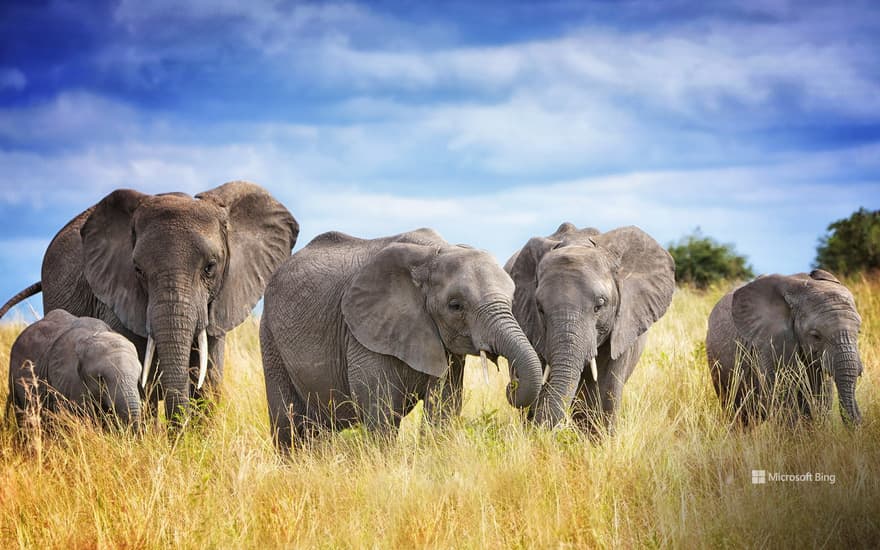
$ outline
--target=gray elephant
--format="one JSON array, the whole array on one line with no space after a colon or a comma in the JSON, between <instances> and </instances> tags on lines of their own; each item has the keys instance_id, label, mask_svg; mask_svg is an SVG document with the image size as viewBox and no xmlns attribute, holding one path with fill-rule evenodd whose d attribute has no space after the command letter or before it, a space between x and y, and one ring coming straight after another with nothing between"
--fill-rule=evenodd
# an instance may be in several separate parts
<instances>
[{"instance_id":1,"label":"gray elephant","mask_svg":"<svg viewBox=\"0 0 880 550\"><path fill-rule=\"evenodd\" d=\"M786 409L809 418L829 408L831 389L827 374L832 377L837 389L841 414L848 425L861 423L861 415L855 397L856 382L863 369L858 350L858 335L861 321L851 292L831 274L822 270L815 270L808 274L763 276L725 295L714 308L709 318L706 348L711 375L716 392L724 405L745 425L764 419L782 368L792 375L800 373L802 380L782 399ZM798 376L789 376L789 380L797 380Z\"/></svg>"},{"instance_id":2,"label":"gray elephant","mask_svg":"<svg viewBox=\"0 0 880 550\"><path fill-rule=\"evenodd\" d=\"M613 432L623 389L642 353L648 328L664 314L671 301L675 286L673 260L665 249L638 227L629 226L602 233L593 228L579 229L569 223L563 223L552 236L533 238L504 265L515 282L514 314L546 367L545 383L533 415L534 422L551 428L561 421L569 407L576 426L594 435L603 430Z\"/></svg>"},{"instance_id":3,"label":"gray elephant","mask_svg":"<svg viewBox=\"0 0 880 550\"><path fill-rule=\"evenodd\" d=\"M97 317L134 342L144 363L143 386L150 388L151 407L164 397L166 417L171 420L187 408L190 396L201 397L217 390L222 376L225 333L243 321L263 294L268 277L283 260L289 257L298 235L298 225L287 209L259 186L245 182L231 182L193 197L180 193L149 195L132 190L116 190L68 223L54 238L44 256L41 281L22 292L0 309L0 316L16 302L42 289L45 312L61 307L75 315Z\"/></svg>"},{"instance_id":4,"label":"gray elephant","mask_svg":"<svg viewBox=\"0 0 880 550\"><path fill-rule=\"evenodd\" d=\"M260 337L272 433L279 451L288 452L292 442L308 439L318 429L340 429L360 421L372 432L392 431L420 399L425 401L426 418L430 421L460 412L465 354L502 355L509 359L511 382L506 393L509 402L520 409L532 405L540 390L541 372L537 356L511 313L514 283L488 253L465 246L451 246L432 230L423 229L390 237L365 240L334 232L321 234L277 269L266 290Z\"/></svg>"},{"instance_id":5,"label":"gray elephant","mask_svg":"<svg viewBox=\"0 0 880 550\"><path fill-rule=\"evenodd\" d=\"M134 345L124 337L112 331L108 325L98 319L74 316L62 310L52 310L42 319L28 326L18 337L10 350L8 411L13 408L18 426L27 431L27 416L42 411L58 412L63 409L80 415L99 414L99 420L115 418L121 426L138 427L141 420L141 403L138 386L141 365Z\"/></svg>"}]
</instances>

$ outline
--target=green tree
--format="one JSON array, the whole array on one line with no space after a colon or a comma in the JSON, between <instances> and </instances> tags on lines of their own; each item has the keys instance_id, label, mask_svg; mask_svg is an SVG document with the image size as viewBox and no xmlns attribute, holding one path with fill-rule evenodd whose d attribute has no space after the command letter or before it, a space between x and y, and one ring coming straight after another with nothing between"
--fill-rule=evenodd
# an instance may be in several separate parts
<instances>
[{"instance_id":1,"label":"green tree","mask_svg":"<svg viewBox=\"0 0 880 550\"><path fill-rule=\"evenodd\" d=\"M880 269L880 210L871 211L861 208L848 218L838 220L828 225L828 233L819 239L814 267L825 269L838 274L849 275L859 272Z\"/></svg>"},{"instance_id":2,"label":"green tree","mask_svg":"<svg viewBox=\"0 0 880 550\"><path fill-rule=\"evenodd\" d=\"M681 283L687 283L703 289L715 282L723 280L739 280L753 278L754 274L751 266L747 264L747 257L738 254L732 244L722 244L709 237L703 235L698 227L694 232L681 238L677 243L670 243L667 248L675 261L676 267L676 282Z\"/></svg>"}]
</instances>

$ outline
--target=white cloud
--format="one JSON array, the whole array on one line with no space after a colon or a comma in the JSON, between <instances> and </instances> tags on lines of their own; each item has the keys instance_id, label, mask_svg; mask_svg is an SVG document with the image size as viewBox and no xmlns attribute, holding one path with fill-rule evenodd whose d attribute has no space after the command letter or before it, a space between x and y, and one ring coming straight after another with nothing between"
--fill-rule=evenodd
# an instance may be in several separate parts
<instances>
[{"instance_id":1,"label":"white cloud","mask_svg":"<svg viewBox=\"0 0 880 550\"><path fill-rule=\"evenodd\" d=\"M61 209L73 215L119 186L151 192L179 190L193 194L232 179L250 179L267 187L291 208L303 227L301 245L318 233L337 229L363 236L381 236L424 226L435 226L447 239L487 248L502 261L532 235L551 233L563 220L607 229L634 222L665 244L699 225L711 236L736 243L761 270L791 271L808 267L818 236L829 222L861 206L880 207L880 145L825 152L804 152L782 143L772 150L749 132L770 128L789 128L792 113L825 117L834 122L880 120L880 93L870 45L824 28L849 25L825 11L794 11L789 5L755 6L762 18L786 18L785 24L711 20L628 31L598 26L573 26L562 36L494 46L464 46L440 25L425 30L354 4L291 4L273 1L258 9L235 2L139 3L124 1L117 8L116 20L133 38L99 53L97 62L110 71L126 70L134 82L161 85L165 60L217 60L218 48L209 40L183 40L182 35L218 20L234 22L224 40L241 41L288 86L315 84L336 92L339 104L322 106L321 124L274 119L270 122L197 121L171 111L157 117L123 102L83 91L67 91L41 105L0 110L0 140L28 145L0 150L0 205ZM170 11L180 23L171 28L161 22Z\"/></svg>"},{"instance_id":2,"label":"white cloud","mask_svg":"<svg viewBox=\"0 0 880 550\"><path fill-rule=\"evenodd\" d=\"M381 180L366 178L358 182L353 170L350 179L317 178L300 164L307 157L281 147L256 144L183 146L160 144L109 144L83 154L61 153L55 156L1 153L0 160L10 174L0 191L0 200L6 203L35 203L76 214L116 187L133 187L149 192L180 190L193 194L232 179L250 179L265 186L289 207L303 227L300 246L322 231L339 230L370 238L427 226L436 227L449 241L469 243L490 250L501 261L533 235L551 233L562 220L607 229L630 224L640 225L664 244L699 226L712 237L737 243L740 250L750 256L759 270L788 271L807 268L819 236L830 221L847 215L859 206L880 208L880 181L869 179L860 184L851 183L852 170L874 172L880 167L880 145L812 155L789 156L760 164L730 168L636 172L558 181L544 179L538 184L449 193L441 185L390 192Z\"/></svg>"},{"instance_id":3,"label":"white cloud","mask_svg":"<svg viewBox=\"0 0 880 550\"><path fill-rule=\"evenodd\" d=\"M14 91L22 91L27 85L27 79L23 72L17 68L13 67L0 67L0 91L10 89Z\"/></svg>"},{"instance_id":4,"label":"white cloud","mask_svg":"<svg viewBox=\"0 0 880 550\"><path fill-rule=\"evenodd\" d=\"M19 108L0 108L0 139L31 145L37 144L43 147L89 143L106 140L139 139L152 125L145 122L137 111L123 103L84 91L66 91L46 102Z\"/></svg>"},{"instance_id":5,"label":"white cloud","mask_svg":"<svg viewBox=\"0 0 880 550\"><path fill-rule=\"evenodd\" d=\"M426 51L353 48L346 40L327 41L307 55L320 55L323 62L314 64L317 74L335 85L365 89L468 89L474 91L538 91L548 88L564 88L592 95L636 99L641 103L685 115L709 114L722 115L733 100L748 108L758 108L771 102L783 86L800 94L801 108L857 116L880 117L880 83L863 65L873 57L870 44L849 41L845 35L817 44L799 26L717 24L698 28L669 27L643 32L625 32L597 26L583 27L559 38L489 47L456 47Z\"/></svg>"},{"instance_id":6,"label":"white cloud","mask_svg":"<svg viewBox=\"0 0 880 550\"><path fill-rule=\"evenodd\" d=\"M114 43L99 56L99 63L109 71L129 70L131 79L156 86L163 76L163 61L182 62L218 59L217 41L226 49L246 47L253 51L254 59L290 86L322 84L330 89L386 95L390 93L459 92L496 98L539 94L547 88L602 98L605 105L628 101L697 123L718 122L761 126L773 123L781 93L791 109L853 117L880 118L880 83L874 67L874 41L868 39L880 24L869 5L839 6L793 6L783 1L768 5L763 2L718 11L722 14L626 29L572 20L562 35L495 45L462 45L450 23L416 24L357 3L290 3L272 0L255 5L236 2L134 2L126 0L115 9L116 23L128 31L126 42ZM190 41L189 33L215 31L210 40ZM173 12L176 25L166 25L168 14ZM741 112L754 114L744 122Z\"/></svg>"}]
</instances>

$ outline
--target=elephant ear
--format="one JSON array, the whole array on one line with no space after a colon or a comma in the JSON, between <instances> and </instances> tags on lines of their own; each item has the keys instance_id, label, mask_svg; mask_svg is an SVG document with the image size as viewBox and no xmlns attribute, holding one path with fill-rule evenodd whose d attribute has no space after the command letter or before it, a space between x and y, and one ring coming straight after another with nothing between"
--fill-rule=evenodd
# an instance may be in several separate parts
<instances>
[{"instance_id":1,"label":"elephant ear","mask_svg":"<svg viewBox=\"0 0 880 550\"><path fill-rule=\"evenodd\" d=\"M674 261L666 249L638 227L628 226L590 237L596 245L608 251L618 259L617 283L620 303L611 337L611 357L615 360L634 344L635 340L665 313L671 302L675 287Z\"/></svg>"},{"instance_id":2,"label":"elephant ear","mask_svg":"<svg viewBox=\"0 0 880 550\"><path fill-rule=\"evenodd\" d=\"M444 376L448 368L448 358L438 330L426 307L426 297L421 289L432 260L439 252L438 247L396 242L386 247L360 269L343 295L342 310L345 321L355 338L368 349L377 353L394 356L416 370L437 377Z\"/></svg>"},{"instance_id":3,"label":"elephant ear","mask_svg":"<svg viewBox=\"0 0 880 550\"><path fill-rule=\"evenodd\" d=\"M544 348L544 333L541 318L538 312L536 299L538 266L546 253L562 243L558 240L541 237L534 237L519 251L510 268L509 273L515 284L513 307L514 316L537 352L547 358Z\"/></svg>"},{"instance_id":4,"label":"elephant ear","mask_svg":"<svg viewBox=\"0 0 880 550\"><path fill-rule=\"evenodd\" d=\"M742 340L756 349L765 363L781 358L786 362L790 361L797 348L797 340L794 330L790 300L794 285L804 286L806 282L798 281L793 284L792 278L779 275L768 275L760 277L735 291L732 300L732 315L737 332Z\"/></svg>"},{"instance_id":5,"label":"elephant ear","mask_svg":"<svg viewBox=\"0 0 880 550\"><path fill-rule=\"evenodd\" d=\"M842 284L834 275L824 270L816 269L811 271L809 275L811 279L825 281L840 284Z\"/></svg>"},{"instance_id":6,"label":"elephant ear","mask_svg":"<svg viewBox=\"0 0 880 550\"><path fill-rule=\"evenodd\" d=\"M264 293L269 277L290 254L296 242L300 227L288 210L260 186L249 182L233 181L197 195L197 199L210 201L227 211L228 219L227 233L228 253L228 263L223 284L211 303L208 332L215 336L222 334L238 325L248 316Z\"/></svg>"},{"instance_id":7,"label":"elephant ear","mask_svg":"<svg viewBox=\"0 0 880 550\"><path fill-rule=\"evenodd\" d=\"M83 266L85 277L96 297L110 308L126 328L141 336L146 336L146 313L148 298L137 277L132 259L133 245L131 222L133 214L146 195L130 189L122 189L111 192L95 206L80 230L83 249Z\"/></svg>"}]
</instances>

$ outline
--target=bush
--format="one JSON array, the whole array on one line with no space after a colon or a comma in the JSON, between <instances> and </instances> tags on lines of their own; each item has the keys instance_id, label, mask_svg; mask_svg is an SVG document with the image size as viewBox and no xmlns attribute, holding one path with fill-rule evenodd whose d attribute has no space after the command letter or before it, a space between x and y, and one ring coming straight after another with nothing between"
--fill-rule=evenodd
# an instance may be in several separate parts
<instances>
[{"instance_id":1,"label":"bush","mask_svg":"<svg viewBox=\"0 0 880 550\"><path fill-rule=\"evenodd\" d=\"M679 284L683 283L692 284L698 288L703 289L716 282L723 280L740 280L754 277L754 273L745 256L737 254L732 244L721 244L709 237L702 235L698 227L693 233L682 238L676 243L670 243L668 249L675 261L676 267L676 280Z\"/></svg>"},{"instance_id":2,"label":"bush","mask_svg":"<svg viewBox=\"0 0 880 550\"><path fill-rule=\"evenodd\" d=\"M877 270L880 266L880 210L872 211L861 208L848 218L835 221L828 226L828 233L820 238L814 267L825 269L838 274L849 275L864 271Z\"/></svg>"}]
</instances>

